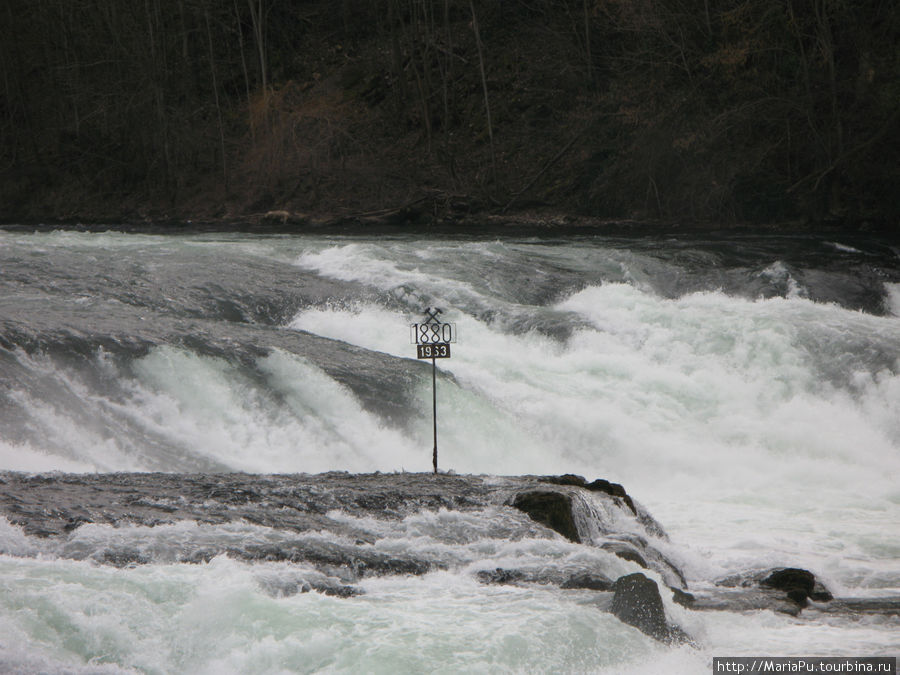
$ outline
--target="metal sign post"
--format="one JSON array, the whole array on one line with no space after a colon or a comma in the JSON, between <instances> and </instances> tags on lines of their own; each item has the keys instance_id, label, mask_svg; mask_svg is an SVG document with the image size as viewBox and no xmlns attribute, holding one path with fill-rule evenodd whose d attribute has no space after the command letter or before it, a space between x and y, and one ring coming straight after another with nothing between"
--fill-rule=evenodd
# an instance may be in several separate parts
<instances>
[{"instance_id":1,"label":"metal sign post","mask_svg":"<svg viewBox=\"0 0 900 675\"><path fill-rule=\"evenodd\" d=\"M429 307L425 311L425 318L422 322L411 324L411 342L417 345L417 359L432 359L433 409L433 434L434 438L433 453L433 462L434 474L438 473L437 416L436 391L436 358L451 358L450 344L456 341L456 335L455 324L440 321L438 315L442 313L441 309L433 309Z\"/></svg>"},{"instance_id":2,"label":"metal sign post","mask_svg":"<svg viewBox=\"0 0 900 675\"><path fill-rule=\"evenodd\" d=\"M432 357L432 373L433 395L433 471L435 475L438 473L438 459L437 436L437 422L436 417L437 413L436 400L436 357Z\"/></svg>"}]
</instances>

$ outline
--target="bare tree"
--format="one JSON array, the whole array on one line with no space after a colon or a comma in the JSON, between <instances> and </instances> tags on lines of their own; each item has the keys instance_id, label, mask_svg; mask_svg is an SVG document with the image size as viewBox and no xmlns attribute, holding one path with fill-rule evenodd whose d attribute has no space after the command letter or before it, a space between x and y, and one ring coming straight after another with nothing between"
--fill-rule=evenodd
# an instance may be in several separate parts
<instances>
[{"instance_id":1,"label":"bare tree","mask_svg":"<svg viewBox=\"0 0 900 675\"><path fill-rule=\"evenodd\" d=\"M268 76L266 42L266 13L265 0L247 0L251 15L252 26L257 47L259 67L260 71L260 84L265 98L268 91Z\"/></svg>"},{"instance_id":2,"label":"bare tree","mask_svg":"<svg viewBox=\"0 0 900 675\"><path fill-rule=\"evenodd\" d=\"M224 186L227 192L229 185L229 181L225 141L225 135L221 107L219 97L219 90L212 34L210 24L209 9L208 5L204 5L204 13L209 51L209 58L211 78L211 84L213 89L219 135L221 160Z\"/></svg>"},{"instance_id":3,"label":"bare tree","mask_svg":"<svg viewBox=\"0 0 900 675\"><path fill-rule=\"evenodd\" d=\"M470 8L472 16L472 26L475 38L479 61L479 67L483 91L485 105L487 128L489 138L492 173L492 179L496 182L496 162L490 105L484 64L483 49L478 23L473 0L470 0Z\"/></svg>"}]
</instances>

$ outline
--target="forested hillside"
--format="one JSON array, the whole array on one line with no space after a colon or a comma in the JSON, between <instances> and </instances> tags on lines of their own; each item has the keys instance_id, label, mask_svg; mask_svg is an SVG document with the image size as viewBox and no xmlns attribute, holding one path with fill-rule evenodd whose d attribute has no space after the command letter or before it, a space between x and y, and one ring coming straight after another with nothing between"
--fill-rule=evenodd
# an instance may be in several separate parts
<instances>
[{"instance_id":1,"label":"forested hillside","mask_svg":"<svg viewBox=\"0 0 900 675\"><path fill-rule=\"evenodd\" d=\"M408 204L421 214L537 208L608 218L663 218L687 221L756 222L795 219L895 222L900 213L900 10L895 0L3 0L0 20L0 216L7 218L223 217L277 210L332 216L388 211Z\"/></svg>"}]
</instances>

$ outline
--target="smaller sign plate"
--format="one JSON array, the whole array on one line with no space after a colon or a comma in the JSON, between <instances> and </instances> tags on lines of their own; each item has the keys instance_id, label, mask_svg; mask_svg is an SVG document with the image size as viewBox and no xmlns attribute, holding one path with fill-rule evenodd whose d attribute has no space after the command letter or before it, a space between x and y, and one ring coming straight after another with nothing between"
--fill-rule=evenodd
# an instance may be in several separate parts
<instances>
[{"instance_id":1,"label":"smaller sign plate","mask_svg":"<svg viewBox=\"0 0 900 675\"><path fill-rule=\"evenodd\" d=\"M450 343L432 343L430 344L417 344L417 358L421 359L440 358L450 358Z\"/></svg>"}]
</instances>

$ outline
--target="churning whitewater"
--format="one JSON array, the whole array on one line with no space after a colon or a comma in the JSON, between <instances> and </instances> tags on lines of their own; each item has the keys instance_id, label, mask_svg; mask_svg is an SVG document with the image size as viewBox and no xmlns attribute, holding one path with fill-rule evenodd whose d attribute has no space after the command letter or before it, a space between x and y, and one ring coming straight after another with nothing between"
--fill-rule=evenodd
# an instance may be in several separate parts
<instances>
[{"instance_id":1,"label":"churning whitewater","mask_svg":"<svg viewBox=\"0 0 900 675\"><path fill-rule=\"evenodd\" d=\"M714 655L874 656L900 653L900 288L900 250L876 239L798 236L542 237L82 233L0 230L0 473L0 490L11 504L0 518L0 670L14 672L605 672L610 673L709 672ZM606 594L543 583L486 584L479 574L502 569L645 574L670 587L664 566L643 568L603 547L570 542L506 505L506 476L564 474L618 482L667 534L638 533L700 593L730 574L784 567L808 569L837 597L886 599L889 611L835 612L814 603L797 615L765 609L693 612L664 596L666 613L693 637L690 644L662 644L608 614ZM437 362L440 470L480 476L472 503L414 501L381 518L378 505L342 501L311 483L308 510L318 516L301 527L278 520L279 510L293 510L289 488L263 489L239 502L209 486L209 504L256 503L267 510L186 511L190 489L178 498L171 482L211 485L233 471L253 474L383 473L379 480L432 470L431 362L417 360L408 329L428 307L440 307L459 333L451 357ZM120 515L105 521L59 520L60 504L31 502L23 479L66 486L88 504L92 487L74 474L95 474ZM140 483L139 496L118 492L115 471ZM350 551L368 566L367 571L336 563ZM377 568L384 560L422 561L423 566ZM42 518L65 525L40 532Z\"/></svg>"}]
</instances>

